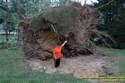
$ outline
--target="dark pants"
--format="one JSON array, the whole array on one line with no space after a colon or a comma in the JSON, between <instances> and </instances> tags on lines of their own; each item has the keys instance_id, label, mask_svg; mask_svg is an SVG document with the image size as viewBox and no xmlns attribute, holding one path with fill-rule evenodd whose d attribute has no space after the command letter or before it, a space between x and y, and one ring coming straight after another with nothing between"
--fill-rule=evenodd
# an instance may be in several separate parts
<instances>
[{"instance_id":1,"label":"dark pants","mask_svg":"<svg viewBox=\"0 0 125 83\"><path fill-rule=\"evenodd\" d=\"M60 65L60 59L54 59L54 61L55 67L59 67Z\"/></svg>"}]
</instances>

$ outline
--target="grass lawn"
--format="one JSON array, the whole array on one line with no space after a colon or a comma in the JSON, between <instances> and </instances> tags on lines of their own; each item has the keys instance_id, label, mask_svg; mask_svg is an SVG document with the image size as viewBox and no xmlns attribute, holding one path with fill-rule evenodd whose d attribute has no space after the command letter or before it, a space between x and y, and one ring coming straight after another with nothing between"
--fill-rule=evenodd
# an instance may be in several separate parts
<instances>
[{"instance_id":1,"label":"grass lawn","mask_svg":"<svg viewBox=\"0 0 125 83\"><path fill-rule=\"evenodd\" d=\"M125 76L125 49L117 49L102 47L97 47L97 49L109 54L112 56L116 57L118 59L112 64L111 65L112 71L114 71L114 74L118 76Z\"/></svg>"},{"instance_id":2,"label":"grass lawn","mask_svg":"<svg viewBox=\"0 0 125 83\"><path fill-rule=\"evenodd\" d=\"M101 46L97 47L97 49L109 54L113 55L111 56L117 56L115 57L120 56L121 56L125 57L125 49L114 49L112 48L100 47Z\"/></svg>"},{"instance_id":3,"label":"grass lawn","mask_svg":"<svg viewBox=\"0 0 125 83\"><path fill-rule=\"evenodd\" d=\"M23 51L22 51L20 46L17 45L17 43L13 42L16 38L17 37L10 36L10 40L11 46L6 46L6 43L4 46L1 42L5 42L5 38L4 36L0 36L0 79L0 83L91 83L86 80L81 79L77 79L70 75L62 74L47 74L43 72L36 71L32 71L27 65L25 61L23 55L24 57ZM125 50L114 49L110 48L100 47L96 47L100 50L106 53L108 53L112 55L112 56L119 57L119 59L117 62L113 64L113 68L115 65L115 69L117 65L117 69L118 68L122 70L118 70L119 75L124 75L125 77L125 67L124 69L125 65Z\"/></svg>"},{"instance_id":4,"label":"grass lawn","mask_svg":"<svg viewBox=\"0 0 125 83\"><path fill-rule=\"evenodd\" d=\"M15 46L17 47L13 47L6 49L0 49L0 83L90 83L86 80L81 79L77 79L70 75L56 74L47 74L43 72L35 71L30 70L25 62L24 58L23 57L23 53L20 46ZM106 51L104 52L109 53L115 56L124 56L125 52L125 50L118 50L109 48L99 47L97 47L101 50ZM124 65L125 67L125 63L123 59L121 62L120 60L118 64L117 62L117 66L122 66Z\"/></svg>"},{"instance_id":5,"label":"grass lawn","mask_svg":"<svg viewBox=\"0 0 125 83\"><path fill-rule=\"evenodd\" d=\"M35 71L30 70L25 62L25 60L23 58L23 53L21 49L21 47L20 47L16 46L18 47L13 47L6 49L0 49L0 83L91 83L86 80L81 79L77 79L70 75L56 74L47 74L43 72Z\"/></svg>"}]
</instances>

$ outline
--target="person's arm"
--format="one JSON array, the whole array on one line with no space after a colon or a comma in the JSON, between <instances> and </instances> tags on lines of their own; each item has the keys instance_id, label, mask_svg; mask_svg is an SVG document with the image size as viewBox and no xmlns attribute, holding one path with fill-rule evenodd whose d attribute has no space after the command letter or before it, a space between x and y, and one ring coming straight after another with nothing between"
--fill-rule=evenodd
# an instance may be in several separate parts
<instances>
[{"instance_id":1,"label":"person's arm","mask_svg":"<svg viewBox=\"0 0 125 83\"><path fill-rule=\"evenodd\" d=\"M62 49L64 46L67 42L68 41L64 41L64 42L61 46Z\"/></svg>"}]
</instances>

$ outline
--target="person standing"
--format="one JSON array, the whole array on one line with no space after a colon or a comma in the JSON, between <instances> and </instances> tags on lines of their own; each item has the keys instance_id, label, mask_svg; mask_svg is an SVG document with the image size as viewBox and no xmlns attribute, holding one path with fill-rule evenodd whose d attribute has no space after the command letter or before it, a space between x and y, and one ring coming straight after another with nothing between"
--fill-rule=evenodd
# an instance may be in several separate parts
<instances>
[{"instance_id":1,"label":"person standing","mask_svg":"<svg viewBox=\"0 0 125 83\"><path fill-rule=\"evenodd\" d=\"M53 53L54 65L55 67L59 67L60 66L60 62L62 55L62 53L61 53L64 46L67 42L66 40L61 46L57 46L53 49Z\"/></svg>"}]
</instances>

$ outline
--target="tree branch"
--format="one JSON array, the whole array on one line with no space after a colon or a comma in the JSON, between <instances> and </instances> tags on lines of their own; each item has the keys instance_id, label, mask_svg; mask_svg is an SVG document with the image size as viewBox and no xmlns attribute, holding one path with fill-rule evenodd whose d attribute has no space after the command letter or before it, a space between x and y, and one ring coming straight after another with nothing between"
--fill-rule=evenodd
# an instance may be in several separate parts
<instances>
[{"instance_id":1,"label":"tree branch","mask_svg":"<svg viewBox=\"0 0 125 83\"><path fill-rule=\"evenodd\" d=\"M1 5L0 4L0 9L5 10L3 11L8 11L8 8Z\"/></svg>"},{"instance_id":2,"label":"tree branch","mask_svg":"<svg viewBox=\"0 0 125 83\"><path fill-rule=\"evenodd\" d=\"M16 5L17 15L18 15L20 19L25 19L25 16L22 15L20 11L20 0L16 0Z\"/></svg>"}]
</instances>

